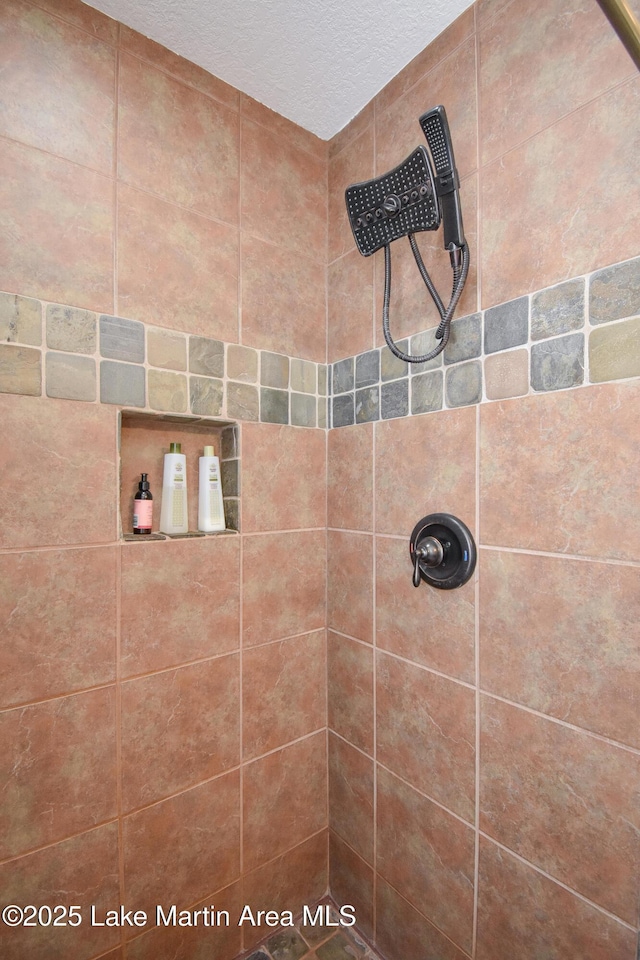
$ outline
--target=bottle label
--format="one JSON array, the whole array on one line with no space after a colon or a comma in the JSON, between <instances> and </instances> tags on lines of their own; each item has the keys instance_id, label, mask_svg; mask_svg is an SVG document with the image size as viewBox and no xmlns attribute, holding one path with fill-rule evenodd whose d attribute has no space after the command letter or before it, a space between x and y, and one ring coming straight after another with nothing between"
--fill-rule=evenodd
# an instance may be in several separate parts
<instances>
[{"instance_id":1,"label":"bottle label","mask_svg":"<svg viewBox=\"0 0 640 960\"><path fill-rule=\"evenodd\" d=\"M134 503L133 528L152 528L153 500L136 500Z\"/></svg>"}]
</instances>

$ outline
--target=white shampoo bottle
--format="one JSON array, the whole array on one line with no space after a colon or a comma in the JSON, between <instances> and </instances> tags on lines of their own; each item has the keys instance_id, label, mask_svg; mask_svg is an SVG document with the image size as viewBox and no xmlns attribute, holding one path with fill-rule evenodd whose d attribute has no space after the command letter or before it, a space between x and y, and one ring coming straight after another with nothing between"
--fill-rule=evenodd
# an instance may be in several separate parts
<instances>
[{"instance_id":1,"label":"white shampoo bottle","mask_svg":"<svg viewBox=\"0 0 640 960\"><path fill-rule=\"evenodd\" d=\"M208 533L221 531L225 530L225 520L220 471L219 457L214 456L214 446L204 446L204 455L199 458L199 497L198 530Z\"/></svg>"},{"instance_id":2,"label":"white shampoo bottle","mask_svg":"<svg viewBox=\"0 0 640 960\"><path fill-rule=\"evenodd\" d=\"M171 442L170 447L170 452L164 456L164 467L161 508L160 531L168 535L183 534L188 532L187 488L186 465L186 457L181 452L181 444Z\"/></svg>"}]
</instances>

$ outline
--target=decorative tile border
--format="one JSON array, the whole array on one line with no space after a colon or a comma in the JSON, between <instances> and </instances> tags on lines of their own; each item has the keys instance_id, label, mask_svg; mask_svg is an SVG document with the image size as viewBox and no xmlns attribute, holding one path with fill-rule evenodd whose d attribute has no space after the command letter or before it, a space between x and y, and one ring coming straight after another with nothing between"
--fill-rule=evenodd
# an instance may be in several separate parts
<instances>
[{"instance_id":1,"label":"decorative tile border","mask_svg":"<svg viewBox=\"0 0 640 960\"><path fill-rule=\"evenodd\" d=\"M449 343L442 354L427 363L409 365L397 359L386 346L330 364L331 427L389 419L549 391L575 388L591 383L640 376L640 258L635 258L453 321ZM436 346L435 327L399 342L400 349L415 355L424 354Z\"/></svg>"},{"instance_id":2,"label":"decorative tile border","mask_svg":"<svg viewBox=\"0 0 640 960\"><path fill-rule=\"evenodd\" d=\"M189 413L202 416L325 428L327 424L327 365L149 325L134 320L98 314L79 308L50 303L8 293L0 293L0 392L106 403L158 413Z\"/></svg>"},{"instance_id":3,"label":"decorative tile border","mask_svg":"<svg viewBox=\"0 0 640 960\"><path fill-rule=\"evenodd\" d=\"M410 366L394 357L386 346L327 365L239 345L7 293L0 293L0 392L106 403L158 413L189 413L200 416L325 428L412 415L594 383L640 376L640 256L454 321L445 353L429 362ZM399 342L401 348L415 354L428 352L435 344L434 327Z\"/></svg>"}]
</instances>

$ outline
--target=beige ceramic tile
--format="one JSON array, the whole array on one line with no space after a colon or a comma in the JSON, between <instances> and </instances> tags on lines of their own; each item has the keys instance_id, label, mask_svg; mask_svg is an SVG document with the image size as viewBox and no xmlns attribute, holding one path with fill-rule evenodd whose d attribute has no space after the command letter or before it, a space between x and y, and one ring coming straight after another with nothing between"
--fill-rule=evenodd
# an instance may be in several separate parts
<instances>
[{"instance_id":1,"label":"beige ceramic tile","mask_svg":"<svg viewBox=\"0 0 640 960\"><path fill-rule=\"evenodd\" d=\"M238 337L238 238L236 229L146 194L122 184L118 192L118 311L121 315L182 331L234 342Z\"/></svg>"},{"instance_id":2,"label":"beige ceramic tile","mask_svg":"<svg viewBox=\"0 0 640 960\"><path fill-rule=\"evenodd\" d=\"M253 236L292 250L298 250L317 262L324 262L326 247L326 160L317 158L293 145L291 141L266 128L243 118L242 125L242 229Z\"/></svg>"},{"instance_id":3,"label":"beige ceramic tile","mask_svg":"<svg viewBox=\"0 0 640 960\"><path fill-rule=\"evenodd\" d=\"M116 631L116 549L112 547L83 550L41 551L0 556L0 625L6 640L0 684L0 703L3 708L110 682L115 679Z\"/></svg>"},{"instance_id":4,"label":"beige ceramic tile","mask_svg":"<svg viewBox=\"0 0 640 960\"><path fill-rule=\"evenodd\" d=\"M630 923L635 923L637 904L637 878L640 865L640 757L605 742L485 696L482 703L480 810L480 829L576 891Z\"/></svg>"},{"instance_id":5,"label":"beige ceramic tile","mask_svg":"<svg viewBox=\"0 0 640 960\"><path fill-rule=\"evenodd\" d=\"M243 544L243 641L245 646L252 646L318 629L325 625L326 538L324 531L303 531L244 537Z\"/></svg>"},{"instance_id":6,"label":"beige ceramic tile","mask_svg":"<svg viewBox=\"0 0 640 960\"><path fill-rule=\"evenodd\" d=\"M475 810L475 692L471 689L380 652L377 658L376 689L377 759L409 783L472 824Z\"/></svg>"},{"instance_id":7,"label":"beige ceramic tile","mask_svg":"<svg viewBox=\"0 0 640 960\"><path fill-rule=\"evenodd\" d=\"M489 842L481 838L480 861L480 893L478 911L478 960L512 960L515 951L524 960L533 960L542 953L549 960L619 960L635 960L636 934L618 922Z\"/></svg>"},{"instance_id":8,"label":"beige ceramic tile","mask_svg":"<svg viewBox=\"0 0 640 960\"><path fill-rule=\"evenodd\" d=\"M328 726L341 736L369 754L373 754L374 725L373 698L373 653L370 646L329 632L328 639Z\"/></svg>"},{"instance_id":9,"label":"beige ceramic tile","mask_svg":"<svg viewBox=\"0 0 640 960\"><path fill-rule=\"evenodd\" d=\"M373 641L373 539L370 535L332 531L328 533L328 586L327 623L333 629L369 643Z\"/></svg>"},{"instance_id":10,"label":"beige ceramic tile","mask_svg":"<svg viewBox=\"0 0 640 960\"><path fill-rule=\"evenodd\" d=\"M374 764L372 760L361 753L334 734L329 735L329 826L354 849L368 864L373 864L374 838Z\"/></svg>"},{"instance_id":11,"label":"beige ceramic tile","mask_svg":"<svg viewBox=\"0 0 640 960\"><path fill-rule=\"evenodd\" d=\"M471 829L381 768L378 773L377 828L378 832L377 863L379 874L404 897L465 951L470 952L472 940L473 908L474 835Z\"/></svg>"},{"instance_id":12,"label":"beige ceramic tile","mask_svg":"<svg viewBox=\"0 0 640 960\"><path fill-rule=\"evenodd\" d=\"M115 78L115 50L97 38L21 0L6 0L2 10L3 28L0 38L0 60L3 64L3 95L0 101L0 132L5 136L107 174L112 174L115 118L114 90Z\"/></svg>"},{"instance_id":13,"label":"beige ceramic tile","mask_svg":"<svg viewBox=\"0 0 640 960\"><path fill-rule=\"evenodd\" d=\"M475 37L470 36L416 83L402 98L394 101L390 109L376 112L376 175L380 175L393 168L406 158L419 144L426 145L426 140L419 123L419 117L433 107L441 104L445 105L457 168L461 178L465 178L477 169L477 146Z\"/></svg>"},{"instance_id":14,"label":"beige ceramic tile","mask_svg":"<svg viewBox=\"0 0 640 960\"><path fill-rule=\"evenodd\" d=\"M326 738L323 732L312 736L246 765L243 774L243 861L245 870L250 870L283 853L327 826L327 812L326 779L327 771Z\"/></svg>"},{"instance_id":15,"label":"beige ceramic tile","mask_svg":"<svg viewBox=\"0 0 640 960\"><path fill-rule=\"evenodd\" d=\"M484 362L484 368L486 387L486 393L489 400L510 398L525 395L529 388L529 356L527 350L522 349L487 356Z\"/></svg>"},{"instance_id":16,"label":"beige ceramic tile","mask_svg":"<svg viewBox=\"0 0 640 960\"><path fill-rule=\"evenodd\" d=\"M272 424L247 424L243 429L243 528L245 532L324 527L326 522L326 443L324 433L318 430L301 430L292 426Z\"/></svg>"},{"instance_id":17,"label":"beige ceramic tile","mask_svg":"<svg viewBox=\"0 0 640 960\"><path fill-rule=\"evenodd\" d=\"M122 685L121 725L123 806L127 811L149 804L228 770L240 762L240 678L238 653L128 682Z\"/></svg>"},{"instance_id":18,"label":"beige ceramic tile","mask_svg":"<svg viewBox=\"0 0 640 960\"><path fill-rule=\"evenodd\" d=\"M358 929L371 940L373 939L374 917L373 895L374 883L374 874L372 868L354 852L351 848L332 832L330 836L329 854L330 870L330 892L336 903L353 905L356 913Z\"/></svg>"},{"instance_id":19,"label":"beige ceramic tile","mask_svg":"<svg viewBox=\"0 0 640 960\"><path fill-rule=\"evenodd\" d=\"M238 878L240 863L240 789L239 774L237 770L124 818L123 827L124 870L128 909L142 909L155 916L155 904L176 904L178 910L187 908L222 885L227 885Z\"/></svg>"},{"instance_id":20,"label":"beige ceramic tile","mask_svg":"<svg viewBox=\"0 0 640 960\"><path fill-rule=\"evenodd\" d=\"M639 80L634 78L543 130L483 170L481 203L482 217L481 269L483 278L482 307L488 307L546 287L640 252L635 200L640 159ZM604 230L592 210L606 209L609 228ZM554 177L540 177L539 172L554 167ZM594 142L604 145L602 149L593 149ZM596 8L589 16L600 16Z\"/></svg>"},{"instance_id":21,"label":"beige ceramic tile","mask_svg":"<svg viewBox=\"0 0 640 960\"><path fill-rule=\"evenodd\" d=\"M122 662L124 676L130 676L232 651L239 647L239 543L236 537L226 537L143 544L125 544L122 549Z\"/></svg>"},{"instance_id":22,"label":"beige ceramic tile","mask_svg":"<svg viewBox=\"0 0 640 960\"><path fill-rule=\"evenodd\" d=\"M380 877L377 884L376 943L377 947L388 960L406 960L407 957L418 956L426 950L441 960L465 960L466 956L432 924Z\"/></svg>"},{"instance_id":23,"label":"beige ceramic tile","mask_svg":"<svg viewBox=\"0 0 640 960\"><path fill-rule=\"evenodd\" d=\"M115 415L112 408L61 400L1 395L0 400L0 419L4 425L4 445L0 457L6 490L12 493L5 501L5 513L0 536L0 545L4 547L21 547L114 541L116 534L116 430ZM34 464L47 482L39 487L39 496L33 497L33 487L24 480L32 474ZM87 499L87 490L91 490L90 507Z\"/></svg>"},{"instance_id":24,"label":"beige ceramic tile","mask_svg":"<svg viewBox=\"0 0 640 960\"><path fill-rule=\"evenodd\" d=\"M310 634L245 650L243 656L243 754L245 759L258 756L314 731L326 725L325 640L324 631L318 631Z\"/></svg>"},{"instance_id":25,"label":"beige ceramic tile","mask_svg":"<svg viewBox=\"0 0 640 960\"><path fill-rule=\"evenodd\" d=\"M3 211L3 229L0 233L0 259L3 264L3 287L11 291L59 303L113 313L113 189L111 181L92 170L11 141L3 141L0 145L0 207Z\"/></svg>"},{"instance_id":26,"label":"beige ceramic tile","mask_svg":"<svg viewBox=\"0 0 640 960\"><path fill-rule=\"evenodd\" d=\"M327 143L312 133L282 116L246 94L241 93L240 97L242 117L259 124L278 136L289 140L293 146L300 148L320 160L326 160L327 154Z\"/></svg>"},{"instance_id":27,"label":"beige ceramic tile","mask_svg":"<svg viewBox=\"0 0 640 960\"><path fill-rule=\"evenodd\" d=\"M242 930L236 923L242 912L241 886L237 882L209 896L203 901L188 908L190 914L197 919L193 926L172 925L167 927L162 926L151 929L127 944L127 960L156 960L160 957L169 956L174 960L196 960L207 953L222 957L236 957L241 951L241 940ZM220 919L220 924L213 926L204 925L210 917L209 923ZM224 915L219 916L218 911L226 911L229 917L228 926ZM164 906L164 914L168 915L169 907ZM110 956L103 960L112 960Z\"/></svg>"},{"instance_id":28,"label":"beige ceramic tile","mask_svg":"<svg viewBox=\"0 0 640 960\"><path fill-rule=\"evenodd\" d=\"M0 344L0 392L14 394L32 396L40 396L42 392L42 368L41 351L37 349L10 344Z\"/></svg>"},{"instance_id":29,"label":"beige ceramic tile","mask_svg":"<svg viewBox=\"0 0 640 960\"><path fill-rule=\"evenodd\" d=\"M120 178L131 185L159 195L168 200L227 223L237 223L239 188L239 118L237 113L128 54L121 54L119 74L118 127L118 173Z\"/></svg>"},{"instance_id":30,"label":"beige ceramic tile","mask_svg":"<svg viewBox=\"0 0 640 960\"><path fill-rule=\"evenodd\" d=\"M636 567L505 552L481 551L480 610L480 673L482 687L508 699L640 749L636 702L640 679L640 608L640 572Z\"/></svg>"},{"instance_id":31,"label":"beige ceramic tile","mask_svg":"<svg viewBox=\"0 0 640 960\"><path fill-rule=\"evenodd\" d=\"M374 257L364 258L354 246L328 266L328 360L333 361L367 351L373 347L372 330L372 312L374 305L373 287L374 275Z\"/></svg>"},{"instance_id":32,"label":"beige ceramic tile","mask_svg":"<svg viewBox=\"0 0 640 960\"><path fill-rule=\"evenodd\" d=\"M97 956L119 943L119 931L114 928L92 926L89 921L92 905L100 916L119 902L118 841L118 826L114 822L88 831L70 839L0 866L0 895L5 904L55 905L61 900L63 891L74 891L74 903L79 905L84 919L80 925L60 927L43 926L3 928L3 960L23 960L27 957L37 960L46 960L54 951L60 956Z\"/></svg>"},{"instance_id":33,"label":"beige ceramic tile","mask_svg":"<svg viewBox=\"0 0 640 960\"><path fill-rule=\"evenodd\" d=\"M326 279L323 259L304 256L305 249L302 245L297 249L265 242L254 237L242 235L242 339L246 345L319 362L325 360Z\"/></svg>"},{"instance_id":34,"label":"beige ceramic tile","mask_svg":"<svg viewBox=\"0 0 640 960\"><path fill-rule=\"evenodd\" d=\"M487 163L577 108L594 99L633 73L632 63L604 14L596 5L586 6L575 0L560 6L553 0L543 0L532 10L525 0L515 0L501 14L481 29L479 33L481 100L482 161ZM543 47L545 51L544 58L530 55Z\"/></svg>"},{"instance_id":35,"label":"beige ceramic tile","mask_svg":"<svg viewBox=\"0 0 640 960\"><path fill-rule=\"evenodd\" d=\"M469 682L475 682L474 654L475 591L474 578L457 590L443 590L433 589L423 582L417 590L412 583L413 568L410 557L408 539L378 537L376 543L376 626L378 646L438 671Z\"/></svg>"},{"instance_id":36,"label":"beige ceramic tile","mask_svg":"<svg viewBox=\"0 0 640 960\"><path fill-rule=\"evenodd\" d=\"M109 687L103 689L4 712L0 715L0 734L5 745L2 761L3 803L3 837L0 852L3 859L21 854L91 828L96 824L114 818L116 814L116 743L115 690Z\"/></svg>"},{"instance_id":37,"label":"beige ceramic tile","mask_svg":"<svg viewBox=\"0 0 640 960\"><path fill-rule=\"evenodd\" d=\"M475 510L475 409L468 408L418 416L376 424L376 522L378 532L402 535L408 539L414 527L423 517L433 513L448 512L459 518L473 531Z\"/></svg>"},{"instance_id":38,"label":"beige ceramic tile","mask_svg":"<svg viewBox=\"0 0 640 960\"><path fill-rule=\"evenodd\" d=\"M630 493L637 488L637 445L635 441L635 413L640 385L633 382L600 386L484 405L480 409L481 437L480 480L481 485L480 522L483 543L623 560L640 560L640 509L638 499Z\"/></svg>"},{"instance_id":39,"label":"beige ceramic tile","mask_svg":"<svg viewBox=\"0 0 640 960\"><path fill-rule=\"evenodd\" d=\"M371 531L373 524L373 425L363 424L330 431L328 437L328 526L354 530Z\"/></svg>"},{"instance_id":40,"label":"beige ceramic tile","mask_svg":"<svg viewBox=\"0 0 640 960\"><path fill-rule=\"evenodd\" d=\"M374 175L374 144L373 127L367 127L364 132L341 151L329 164L328 225L329 229L328 240L328 255L329 263L354 249L354 239L348 221L345 203L345 189L351 184L371 179Z\"/></svg>"},{"instance_id":41,"label":"beige ceramic tile","mask_svg":"<svg viewBox=\"0 0 640 960\"><path fill-rule=\"evenodd\" d=\"M162 70L221 103L236 110L239 106L239 91L204 69L181 57L166 48L120 23L120 48L140 59L145 60Z\"/></svg>"},{"instance_id":42,"label":"beige ceramic tile","mask_svg":"<svg viewBox=\"0 0 640 960\"><path fill-rule=\"evenodd\" d=\"M290 910L295 916L299 915L304 904L314 904L326 894L328 879L327 831L324 830L263 866L245 873L243 880L244 901L254 910ZM263 939L264 928L243 926L244 946L246 950Z\"/></svg>"}]
</instances>

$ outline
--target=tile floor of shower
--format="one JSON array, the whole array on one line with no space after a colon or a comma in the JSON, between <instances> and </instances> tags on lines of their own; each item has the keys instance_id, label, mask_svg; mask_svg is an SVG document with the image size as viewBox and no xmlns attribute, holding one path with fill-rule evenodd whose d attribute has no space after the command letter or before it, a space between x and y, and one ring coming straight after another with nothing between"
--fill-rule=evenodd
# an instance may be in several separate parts
<instances>
[{"instance_id":1,"label":"tile floor of shower","mask_svg":"<svg viewBox=\"0 0 640 960\"><path fill-rule=\"evenodd\" d=\"M303 924L300 917L293 927L277 930L256 947L248 954L241 955L246 960L382 960L352 928ZM331 921L337 923L339 915L331 903Z\"/></svg>"}]
</instances>

